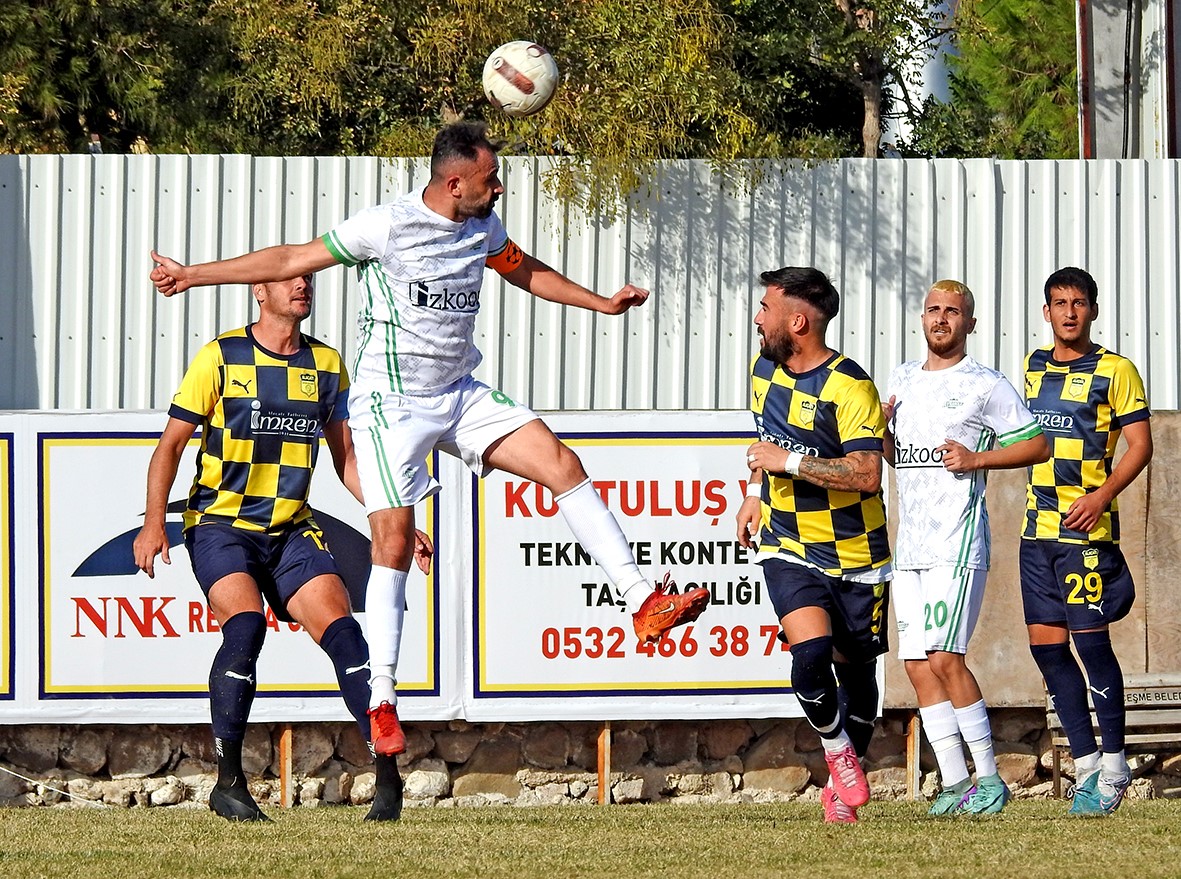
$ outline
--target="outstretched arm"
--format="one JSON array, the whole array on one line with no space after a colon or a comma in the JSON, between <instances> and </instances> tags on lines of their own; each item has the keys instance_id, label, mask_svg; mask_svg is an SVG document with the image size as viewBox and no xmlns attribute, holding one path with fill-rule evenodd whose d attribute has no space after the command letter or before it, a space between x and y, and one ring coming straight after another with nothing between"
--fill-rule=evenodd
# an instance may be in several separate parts
<instances>
[{"instance_id":1,"label":"outstretched arm","mask_svg":"<svg viewBox=\"0 0 1181 879\"><path fill-rule=\"evenodd\" d=\"M157 290L166 296L171 296L193 287L240 283L245 284L267 283L297 278L334 265L338 262L321 239L317 238L303 245L277 245L230 259L185 266L152 250L151 257L155 265L149 276Z\"/></svg>"},{"instance_id":2,"label":"outstretched arm","mask_svg":"<svg viewBox=\"0 0 1181 879\"><path fill-rule=\"evenodd\" d=\"M523 254L520 264L510 271L502 273L509 282L547 301L584 308L604 314L617 315L645 302L649 295L648 290L627 284L610 298L602 296L576 283L541 261L527 254Z\"/></svg>"},{"instance_id":3,"label":"outstretched arm","mask_svg":"<svg viewBox=\"0 0 1181 879\"><path fill-rule=\"evenodd\" d=\"M165 523L168 495L176 475L180 458L197 425L175 418L170 418L150 461L147 484L147 497L144 523L133 544L133 553L137 567L154 579L154 558L159 554L165 564L170 564L169 549Z\"/></svg>"}]
</instances>

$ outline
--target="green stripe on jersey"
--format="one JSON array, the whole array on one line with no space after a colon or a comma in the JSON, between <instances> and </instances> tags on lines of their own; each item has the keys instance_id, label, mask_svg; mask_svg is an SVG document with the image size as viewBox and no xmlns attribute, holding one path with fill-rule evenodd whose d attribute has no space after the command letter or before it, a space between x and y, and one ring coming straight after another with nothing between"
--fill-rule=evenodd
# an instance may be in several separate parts
<instances>
[{"instance_id":1,"label":"green stripe on jersey","mask_svg":"<svg viewBox=\"0 0 1181 879\"><path fill-rule=\"evenodd\" d=\"M357 265L360 261L351 254L341 242L335 231L330 231L322 236L321 240L323 241L331 254L338 262L351 267Z\"/></svg>"},{"instance_id":2,"label":"green stripe on jersey","mask_svg":"<svg viewBox=\"0 0 1181 879\"><path fill-rule=\"evenodd\" d=\"M998 436L997 441L1001 447L1006 447L1021 441L1033 438L1042 433L1040 425L1036 422L1031 422L1030 424Z\"/></svg>"},{"instance_id":3,"label":"green stripe on jersey","mask_svg":"<svg viewBox=\"0 0 1181 879\"><path fill-rule=\"evenodd\" d=\"M400 323L400 319L395 299L380 265L376 261L370 260L361 265L361 281L369 305L365 311L369 321L361 331L363 339L358 348L357 362L358 366L366 344L374 338L374 323L381 323L383 337L381 341L386 370L390 381L390 389L397 393L404 393L404 382L400 373L397 332ZM394 322L376 321L372 318L372 304L379 296L387 305ZM354 367L354 377L359 371Z\"/></svg>"}]
</instances>

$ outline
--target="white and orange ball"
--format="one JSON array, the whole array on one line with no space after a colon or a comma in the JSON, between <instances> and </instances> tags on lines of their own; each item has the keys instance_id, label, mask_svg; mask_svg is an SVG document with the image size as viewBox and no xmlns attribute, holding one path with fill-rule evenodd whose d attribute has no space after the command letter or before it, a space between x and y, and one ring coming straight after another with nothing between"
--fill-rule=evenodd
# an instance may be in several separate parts
<instances>
[{"instance_id":1,"label":"white and orange ball","mask_svg":"<svg viewBox=\"0 0 1181 879\"><path fill-rule=\"evenodd\" d=\"M543 46L527 41L519 40L507 43L494 50L485 62L482 81L485 95L492 104L510 116L526 116L539 112L550 102L558 86L559 70L551 54Z\"/></svg>"}]
</instances>

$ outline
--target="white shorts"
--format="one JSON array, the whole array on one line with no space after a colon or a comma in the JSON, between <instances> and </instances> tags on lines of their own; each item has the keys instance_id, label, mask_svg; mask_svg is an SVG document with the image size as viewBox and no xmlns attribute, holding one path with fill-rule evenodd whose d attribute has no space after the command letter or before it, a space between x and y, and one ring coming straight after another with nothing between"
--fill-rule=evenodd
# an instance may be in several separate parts
<instances>
[{"instance_id":1,"label":"white shorts","mask_svg":"<svg viewBox=\"0 0 1181 879\"><path fill-rule=\"evenodd\" d=\"M920 570L895 570L891 593L898 629L898 657L903 660L924 660L929 652L945 652L965 654L982 606L987 574L985 570L949 566Z\"/></svg>"},{"instance_id":2,"label":"white shorts","mask_svg":"<svg viewBox=\"0 0 1181 879\"><path fill-rule=\"evenodd\" d=\"M436 396L412 396L354 386L350 388L349 421L356 453L358 470L367 512L412 506L437 492L441 486L427 470L428 455L436 448L459 458L481 478L491 469L483 464L483 455L491 444L538 417L532 410L469 376Z\"/></svg>"}]
</instances>

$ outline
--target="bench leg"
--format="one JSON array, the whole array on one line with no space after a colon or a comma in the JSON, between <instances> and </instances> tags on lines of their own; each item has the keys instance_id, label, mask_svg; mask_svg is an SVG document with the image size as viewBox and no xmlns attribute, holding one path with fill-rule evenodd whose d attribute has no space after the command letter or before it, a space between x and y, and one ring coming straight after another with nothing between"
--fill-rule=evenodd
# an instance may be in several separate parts
<instances>
[{"instance_id":1,"label":"bench leg","mask_svg":"<svg viewBox=\"0 0 1181 879\"><path fill-rule=\"evenodd\" d=\"M1059 746L1051 745L1052 759L1052 793L1055 798L1061 798L1061 759Z\"/></svg>"}]
</instances>

